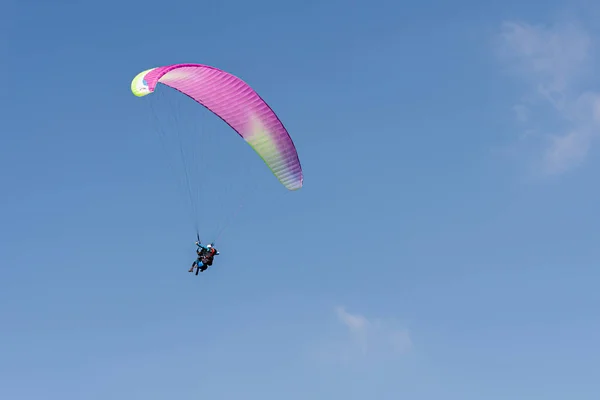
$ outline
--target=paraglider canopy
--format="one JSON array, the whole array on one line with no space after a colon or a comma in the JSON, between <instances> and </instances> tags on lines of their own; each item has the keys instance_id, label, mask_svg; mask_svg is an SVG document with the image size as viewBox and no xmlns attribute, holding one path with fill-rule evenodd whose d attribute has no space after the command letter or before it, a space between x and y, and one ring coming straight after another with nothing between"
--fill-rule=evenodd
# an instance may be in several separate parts
<instances>
[{"instance_id":1,"label":"paraglider canopy","mask_svg":"<svg viewBox=\"0 0 600 400\"><path fill-rule=\"evenodd\" d=\"M140 97L152 94L159 82L185 94L221 118L247 142L263 160L280 182L289 190L297 190L303 186L303 173L295 146L285 127L267 103L246 83L234 75L210 66L199 64L175 64L146 70L137 75L131 83L131 89L134 95Z\"/></svg>"}]
</instances>

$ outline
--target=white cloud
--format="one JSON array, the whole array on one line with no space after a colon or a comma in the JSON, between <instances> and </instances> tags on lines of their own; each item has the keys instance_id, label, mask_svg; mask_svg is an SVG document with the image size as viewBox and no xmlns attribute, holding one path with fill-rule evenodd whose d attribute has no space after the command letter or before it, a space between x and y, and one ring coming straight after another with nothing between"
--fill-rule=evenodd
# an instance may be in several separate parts
<instances>
[{"instance_id":1,"label":"white cloud","mask_svg":"<svg viewBox=\"0 0 600 400\"><path fill-rule=\"evenodd\" d=\"M358 332L365 330L368 326L369 322L364 316L358 315L354 315L347 312L344 307L338 306L335 310L338 317L340 321L346 325L351 331Z\"/></svg>"},{"instance_id":2,"label":"white cloud","mask_svg":"<svg viewBox=\"0 0 600 400\"><path fill-rule=\"evenodd\" d=\"M534 136L543 140L544 148L540 161L543 172L551 174L562 173L582 163L588 154L593 139L600 131L600 93L585 90L586 77L595 65L592 55L592 38L586 31L576 24L560 24L548 27L515 22L505 22L499 36L499 53L509 69L519 75L529 85L530 90L524 94L525 100L514 106L517 119L527 125L528 138L532 137L531 132L538 132ZM541 113L534 113L533 109L539 106L544 107Z\"/></svg>"},{"instance_id":3,"label":"white cloud","mask_svg":"<svg viewBox=\"0 0 600 400\"><path fill-rule=\"evenodd\" d=\"M346 330L331 340L321 349L320 356L330 360L349 362L353 360L381 360L385 358L396 357L410 351L412 347L412 341L408 330L393 320L385 320L373 318L368 318L362 315L350 313L343 306L339 306L334 309L338 320Z\"/></svg>"}]
</instances>

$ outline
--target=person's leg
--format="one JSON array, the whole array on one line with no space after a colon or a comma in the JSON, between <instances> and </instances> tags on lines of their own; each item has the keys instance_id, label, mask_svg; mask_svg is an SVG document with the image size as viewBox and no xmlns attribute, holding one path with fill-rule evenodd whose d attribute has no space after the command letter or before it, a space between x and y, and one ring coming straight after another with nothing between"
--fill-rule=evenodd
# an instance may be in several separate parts
<instances>
[{"instance_id":1,"label":"person's leg","mask_svg":"<svg viewBox=\"0 0 600 400\"><path fill-rule=\"evenodd\" d=\"M207 267L200 261L201 262L197 262L196 273L197 276L199 272L202 271L206 270Z\"/></svg>"},{"instance_id":2,"label":"person's leg","mask_svg":"<svg viewBox=\"0 0 600 400\"><path fill-rule=\"evenodd\" d=\"M194 261L191 267L188 272L193 272L194 268L197 266L197 261Z\"/></svg>"}]
</instances>

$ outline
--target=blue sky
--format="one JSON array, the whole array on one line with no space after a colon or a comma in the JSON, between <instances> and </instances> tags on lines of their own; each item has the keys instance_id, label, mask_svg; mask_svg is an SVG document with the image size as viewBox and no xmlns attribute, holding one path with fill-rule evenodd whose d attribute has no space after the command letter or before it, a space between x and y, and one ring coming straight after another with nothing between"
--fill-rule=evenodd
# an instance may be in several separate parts
<instances>
[{"instance_id":1,"label":"blue sky","mask_svg":"<svg viewBox=\"0 0 600 400\"><path fill-rule=\"evenodd\" d=\"M221 2L83 2L10 0L2 4L0 62L3 73L0 161L2 190L0 200L0 397L10 399L339 399L597 399L600 394L598 291L600 251L597 135L600 124L600 87L596 80L600 7L590 1L558 2L393 1ZM305 187L288 193L221 121L203 116L204 129L219 141L206 171L216 183L206 203L230 213L236 204L224 191L241 192L244 180L232 177L233 164L252 174L255 192L219 242L221 253L210 271L197 277L186 272L194 256L194 232L184 197L168 167L144 106L128 89L132 76L149 67L180 62L207 63L246 79L273 107L293 136L305 171Z\"/></svg>"}]
</instances>

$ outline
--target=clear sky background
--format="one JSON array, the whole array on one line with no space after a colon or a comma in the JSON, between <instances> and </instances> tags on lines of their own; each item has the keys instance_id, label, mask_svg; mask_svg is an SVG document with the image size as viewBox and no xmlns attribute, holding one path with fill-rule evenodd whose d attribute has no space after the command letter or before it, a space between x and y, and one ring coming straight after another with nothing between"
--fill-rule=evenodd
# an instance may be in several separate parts
<instances>
[{"instance_id":1,"label":"clear sky background","mask_svg":"<svg viewBox=\"0 0 600 400\"><path fill-rule=\"evenodd\" d=\"M591 1L340 1L80 1L4 0L0 17L0 65L3 79L0 94L0 398L15 400L193 399L552 400L600 398L599 192L597 173L599 169L600 85L597 80L600 6ZM143 101L130 94L130 79L146 68L180 62L207 63L246 79L274 108L294 138L305 173L305 185L299 192L287 192L240 139L215 117L204 114L206 132L221 141L205 171L215 182L206 202L230 213L238 200L225 194L242 187L227 166L242 165L257 189L219 241L221 253L212 269L196 277L186 271L194 258L195 233L185 198L168 166ZM216 216L207 211L208 227Z\"/></svg>"}]
</instances>

